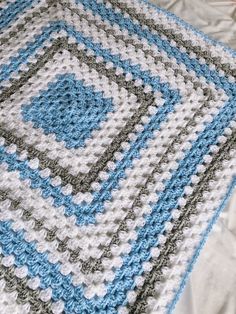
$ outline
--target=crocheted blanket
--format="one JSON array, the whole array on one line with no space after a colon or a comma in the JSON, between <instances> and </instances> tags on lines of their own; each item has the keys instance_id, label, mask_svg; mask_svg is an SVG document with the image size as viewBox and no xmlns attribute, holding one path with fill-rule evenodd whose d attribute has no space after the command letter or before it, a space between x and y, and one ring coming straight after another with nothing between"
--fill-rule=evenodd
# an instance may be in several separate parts
<instances>
[{"instance_id":1,"label":"crocheted blanket","mask_svg":"<svg viewBox=\"0 0 236 314\"><path fill-rule=\"evenodd\" d=\"M115 314L168 313L172 311L207 234L222 208L235 182L236 166L236 53L205 36L171 14L140 0L7 0L0 3L0 60L0 278L0 313L42 313Z\"/></svg>"}]
</instances>

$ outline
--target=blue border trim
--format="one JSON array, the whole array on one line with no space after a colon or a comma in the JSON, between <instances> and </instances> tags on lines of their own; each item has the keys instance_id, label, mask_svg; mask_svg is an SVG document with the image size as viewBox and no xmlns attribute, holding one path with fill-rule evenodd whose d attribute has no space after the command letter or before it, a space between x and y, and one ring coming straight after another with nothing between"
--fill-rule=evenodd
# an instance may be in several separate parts
<instances>
[{"instance_id":1,"label":"blue border trim","mask_svg":"<svg viewBox=\"0 0 236 314\"><path fill-rule=\"evenodd\" d=\"M8 5L1 10L0 11L0 30L2 31L12 25L12 22L16 21L18 17L19 14L26 11L28 9L32 7L32 5L37 4L40 0L16 0L13 2L8 3Z\"/></svg>"},{"instance_id":2,"label":"blue border trim","mask_svg":"<svg viewBox=\"0 0 236 314\"><path fill-rule=\"evenodd\" d=\"M219 217L220 213L223 211L226 206L229 199L234 191L236 187L236 177L234 177L223 200L221 204L214 214L211 220L203 234L202 238L192 257L190 262L184 275L177 291L174 297L167 307L167 314L171 314L175 307L184 289L190 274L191 273L200 253L203 248L214 225Z\"/></svg>"},{"instance_id":3,"label":"blue border trim","mask_svg":"<svg viewBox=\"0 0 236 314\"><path fill-rule=\"evenodd\" d=\"M137 1L142 2L149 6L154 8L155 9L159 12L163 12L165 14L173 20L173 18L176 22L177 23L187 29L192 31L197 35L201 37L206 41L214 46L217 45L218 45L225 49L224 50L228 52L234 57L236 57L236 50L233 49L228 46L224 43L211 37L212 36L207 35L203 32L187 22L177 16L173 13L163 8L161 8L154 4L149 2L151 0L139 0Z\"/></svg>"}]
</instances>

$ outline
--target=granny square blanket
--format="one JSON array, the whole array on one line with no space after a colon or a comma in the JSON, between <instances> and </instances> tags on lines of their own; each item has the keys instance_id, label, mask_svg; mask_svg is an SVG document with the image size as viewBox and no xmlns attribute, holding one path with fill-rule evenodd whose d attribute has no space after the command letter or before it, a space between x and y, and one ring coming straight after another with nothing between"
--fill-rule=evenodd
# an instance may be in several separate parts
<instances>
[{"instance_id":1,"label":"granny square blanket","mask_svg":"<svg viewBox=\"0 0 236 314\"><path fill-rule=\"evenodd\" d=\"M236 53L202 34L173 15L142 0L9 0L0 2L0 314L7 314L61 314L119 314L168 313L172 311L208 233L223 207L236 182Z\"/></svg>"}]
</instances>

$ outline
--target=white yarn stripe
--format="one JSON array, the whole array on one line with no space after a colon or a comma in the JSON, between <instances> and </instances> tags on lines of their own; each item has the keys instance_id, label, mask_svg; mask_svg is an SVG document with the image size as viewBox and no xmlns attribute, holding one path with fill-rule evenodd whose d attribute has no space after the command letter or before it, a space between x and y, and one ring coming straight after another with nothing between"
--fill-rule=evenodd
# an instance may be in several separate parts
<instances>
[{"instance_id":1,"label":"white yarn stripe","mask_svg":"<svg viewBox=\"0 0 236 314\"><path fill-rule=\"evenodd\" d=\"M223 170L217 172L217 179L210 182L210 191L204 193L204 201L197 203L197 214L192 216L191 220L192 226L183 231L185 240L178 245L178 253L171 257L171 267L165 268L164 283L160 285L156 284L156 290L158 294L158 298L150 298L148 304L149 310L154 309L154 313L165 313L167 304L172 300L180 283L182 276L186 272L188 264L192 257L204 231L205 231L209 223L215 212L220 205L227 191L232 178L232 170L236 175L236 159L235 157L236 151L231 149L231 157L230 161L226 163ZM221 181L223 177L225 181Z\"/></svg>"},{"instance_id":2,"label":"white yarn stripe","mask_svg":"<svg viewBox=\"0 0 236 314\"><path fill-rule=\"evenodd\" d=\"M101 42L105 48L112 48L114 53L118 53L122 52L124 59L131 58L135 64L139 64L139 57L141 64L143 64L142 60L144 57L143 51L139 50L139 53L137 54L133 46L129 44L127 49L120 40L118 44L112 41L113 36L110 35L109 38L111 38L111 45L107 45L107 38L103 39L105 32L98 29L94 26L90 27L84 19L80 23L77 15L72 15L68 9L65 9L61 17L63 21L64 19L69 25L73 21L72 25L77 25L77 30L80 31L86 35L92 36L95 42ZM116 34L122 34L127 38L131 38L137 43L143 43L145 47L154 51L160 53L156 47L151 46L144 40L140 41L136 36L128 36L126 31L121 31L107 22L103 22L99 16L95 18L103 25L105 25L116 32ZM153 71L154 65L153 67L154 59L149 56L147 65L144 69ZM88 15L90 18L90 20L95 19L91 12L83 9L83 5L80 8L81 13ZM166 57L165 61L169 60L171 63L174 60L168 58L166 53L162 50L163 57ZM151 74L155 75L160 74L160 68L157 68L157 70ZM180 67L180 66L175 59L174 64L176 69ZM57 33L52 35L52 37L59 37ZM79 8L75 4L71 6L74 8ZM185 73L189 75L194 73L189 73L186 71ZM163 67L160 62L159 66ZM187 68L183 65L184 70ZM63 31L59 33L63 34ZM97 36L93 36L94 33ZM117 46L117 48L113 47ZM98 38L101 37L101 39Z\"/></svg>"},{"instance_id":3,"label":"white yarn stripe","mask_svg":"<svg viewBox=\"0 0 236 314\"><path fill-rule=\"evenodd\" d=\"M140 288L145 290L144 281L162 250L168 254L166 241L177 219L181 223L180 213L189 209L190 194L194 193L197 213L191 215L191 227L183 229L183 239L177 243L177 251L169 257L172 265L160 268L165 281L155 283L154 296L147 299L147 312L162 314L167 313L167 308L180 284L204 232L225 194L232 178L236 173L236 149L230 149L230 161L219 161L215 179L210 175L212 160L228 139L236 129L236 122L232 121L212 146L211 138L206 148L207 152L200 161L196 159L186 182L179 181L175 171L181 163L181 169L189 168L190 156L185 154L193 149L193 144L218 114L230 109L229 99L234 93L232 85L222 84L224 91L218 81L234 83L236 79L230 76L224 81L225 72L218 69L226 63L231 63L231 69L236 69L236 57L218 44L211 44L201 35L170 18L166 12L159 11L140 0L120 0L111 5L111 0L94 0L127 18L129 15L117 7L122 3L151 19L177 35L168 43L176 48L179 34L190 41L189 59L196 59L201 64L208 63L209 69L218 71L214 82L209 82L210 71L193 69L184 58L168 57L166 47L159 48L137 34L130 35L128 30L120 28L116 20L109 22L105 12L104 20L97 9L95 14L76 0L41 0L36 0L34 8L27 8L15 16L12 22L0 34L0 38L9 38L9 43L4 45L0 52L0 59L8 64L2 70L6 75L10 70L9 65L14 55L22 65L11 73L9 79L3 81L0 96L5 100L1 106L0 124L8 139L0 138L0 146L8 159L0 165L0 191L4 197L0 204L0 222L11 221L12 231L20 231L24 240L29 243L35 243L36 252L45 253L51 264L58 263L57 271L72 279L72 285L82 287L83 295L63 293L53 289L61 301L52 303L52 288L41 290L40 278L30 271L30 261L23 267L15 266L16 247L12 248L15 255L0 257L1 263L20 278L25 279L30 289L37 290L42 301L51 303L53 314L59 314L67 310L76 311L100 311L116 311L120 314L128 314L131 306L137 301L130 312L146 312L146 308L136 300ZM57 142L56 133L47 135L43 128L37 129L33 122L23 122L23 106L31 104L34 97L42 97L42 91L46 91L52 83L57 82L58 76L72 74L76 80L82 80L83 85L91 87L105 98L111 98L114 110L108 114L85 142L85 146L77 149L66 149L67 142ZM152 96L153 87L147 83L147 77L137 80L126 68L128 63L148 73L151 80L158 77L172 91L179 92L180 100L155 128L152 138L145 140L155 126L153 122L147 134L143 132L160 108L169 110L171 103L166 102L162 93L158 91ZM42 188L32 189L38 179L26 171L27 180L21 180L25 169L13 167L15 157L47 180L46 193L50 185L55 188L51 198L42 198ZM64 30L54 31L30 57L26 55L20 58L19 51L29 45L29 51L38 46L37 36L42 33L42 28L57 20ZM26 33L21 30L15 34L19 24L49 2L52 6L49 13L41 13L32 18ZM32 156L31 146L46 154L51 161L56 160L55 166L48 166L42 155L42 164L51 168L39 169L40 161ZM77 181L67 185L71 178L66 172L91 186L92 191L75 193ZM194 52L191 43L221 59L212 65L207 56L200 58ZM67 33L71 26L92 43L89 49ZM154 208L162 210L166 200L171 200L163 224ZM23 149L12 143L11 133L24 141L26 149L16 156L16 152ZM198 198L202 190L198 179L209 180L209 189L204 190L202 202ZM99 56L95 43L108 51L109 63ZM56 208L53 204L58 200L54 192L69 197L62 200L67 205ZM51 178L52 169L57 168L56 162L66 171L59 177ZM31 300L26 297L27 303L15 310L30 313ZM144 101L140 96L146 93L152 103L143 114ZM9 300L13 306L18 302L16 293L21 293L22 287L11 294ZM95 222L84 226L78 219L90 217L94 215ZM78 261L70 262L71 250L78 250ZM143 113L136 125L129 124L138 112ZM52 90L49 96L49 102L60 94L64 92ZM161 234L156 229L149 233L154 223L161 224ZM0 292L5 300L4 278L0 283ZM158 35L157 31L141 24L148 33ZM117 57L127 62L117 67L114 63ZM180 192L176 195L171 195L172 182ZM38 71L32 71L34 63L45 65ZM7 310L0 300L0 311L11 311L9 302ZM67 4L79 10L79 14L66 8ZM6 244L2 236L0 248L0 253ZM145 247L141 254L136 250L143 243ZM52 59L46 60L45 51L49 51ZM124 278L129 266L134 269ZM85 62L96 62L97 70L93 64L88 66ZM187 47L181 46L180 52L187 52ZM134 25L143 23L131 18ZM80 54L79 60L75 57L77 48ZM130 259L127 268L125 263L127 255ZM132 86L141 87L140 92L136 91ZM116 152L110 149L111 144L115 145ZM69 217L70 211L75 210L76 214ZM91 267L85 264L91 257ZM109 296L107 290L112 284L112 290ZM56 229L55 236L47 233ZM93 271L100 264L103 269ZM75 208L69 203L82 205ZM145 215L153 214L150 221ZM126 127L133 130L125 134ZM49 49L52 45L58 54ZM12 209L11 199L16 201ZM10 199L5 199L5 190ZM120 303L128 306L119 308ZM204 138L210 136L206 131ZM220 133L224 124L219 126ZM19 85L14 79L20 79ZM89 302L83 300L95 298ZM166 36L159 34L166 41ZM67 52L67 41L70 47ZM28 74L32 76L28 81ZM98 168L94 167L98 161ZM136 148L139 154L137 159Z\"/></svg>"},{"instance_id":4,"label":"white yarn stripe","mask_svg":"<svg viewBox=\"0 0 236 314\"><path fill-rule=\"evenodd\" d=\"M147 19L153 19L154 21L158 21L157 25L159 24L166 27L167 25L172 29L175 34L182 34L185 40L190 40L193 46L200 46L207 51L208 51L213 55L211 56L220 57L223 63L230 63L232 69L236 69L236 58L229 51L224 49L220 44L213 45L208 43L203 37L198 35L190 29L187 29L180 24L175 21L167 15L164 11L160 11L156 10L153 6L147 4L143 1L127 0L122 0L119 2L123 2L131 8L135 8L137 13L146 14ZM154 34L156 32L149 30Z\"/></svg>"},{"instance_id":5,"label":"white yarn stripe","mask_svg":"<svg viewBox=\"0 0 236 314\"><path fill-rule=\"evenodd\" d=\"M119 204L119 198L118 201L113 200L112 202L106 203L106 209L107 211L103 214L98 214L97 219L102 230L104 230L104 236L107 232L107 222L111 223L111 228L110 226L109 231L116 229L116 225L113 225L114 220L120 218L121 221L124 217L126 210L122 209L125 203ZM80 234L80 238L84 239L85 235L84 232L89 235L89 239L82 241L76 240L78 245L83 245L83 243L87 243L88 250L93 242L98 246L101 244L97 237L96 226L87 226L85 227L81 227L83 230L82 234ZM161 159L153 159L154 152L164 150L163 144L165 144L165 141L159 142L161 141L153 141L153 147L152 145L153 155L148 148L145 150L147 154L145 157L144 162L146 159L150 159L150 162L156 163ZM127 202L126 206L133 206L130 203L129 198L131 194L126 194L127 188L130 183L127 179L122 185L121 192L123 189L123 194L120 194L120 190L112 194L116 200L115 195L120 196L120 198L126 198ZM139 182L142 178L143 173L139 176L143 163L143 158L139 161L135 161L135 164L140 163L140 168L135 167L135 171L129 171L129 178L133 179L132 178L132 172L134 177L134 187L138 183L135 179L138 175ZM198 130L199 132L199 126L192 130L194 131L187 137L190 142L192 135ZM162 132L158 131L156 135L156 140L163 137ZM169 138L177 131L174 127L173 130L169 135L165 135ZM181 151L186 145L186 135L183 139L183 145ZM202 125L205 120L209 112L207 111L205 116L202 120ZM170 119L168 127L171 129L172 119ZM175 156L175 160L179 155L178 153L179 149L177 146L177 152ZM101 242L106 243L109 238L105 239ZM189 107L190 111L193 108L190 103ZM180 111L179 115L184 117L182 112ZM59 232L58 234L59 238L63 233ZM112 209L114 211L112 215L110 215ZM166 130L165 125L163 125L163 129ZM182 125L182 121L180 119L180 125ZM183 107L179 107L176 109L180 109ZM176 127L180 126L177 123ZM130 192L133 193L133 188ZM122 212L124 215L120 216ZM156 180L157 183L160 180ZM69 234L65 234L65 238L66 236ZM153 191L151 189L150 193ZM89 249L88 253L91 251ZM175 112L178 114L178 111ZM91 236L94 235L94 238ZM169 166L171 167L171 163ZM150 154L151 156L147 155ZM74 245L71 246L74 247Z\"/></svg>"},{"instance_id":6,"label":"white yarn stripe","mask_svg":"<svg viewBox=\"0 0 236 314\"><path fill-rule=\"evenodd\" d=\"M184 233L185 237L185 241L180 243L181 247L178 246L179 252L178 254L171 255L171 267L164 269L164 274L165 280L155 286L159 297L149 298L148 308L151 310L158 309L153 314L160 314L165 313L165 308L172 298L176 290L179 286L181 277L185 272L188 265L187 263L194 252L193 250L200 241L200 235L207 226L210 218L214 215L214 210L218 207L224 196L232 179L232 169L235 174L236 172L236 167L235 150L231 150L230 154L231 158L230 161L225 164L223 170L218 172L217 180L209 182L211 191L204 194L204 201L207 203L201 202L197 205L198 214L191 216L192 227L185 229ZM144 274L145 273L151 270L153 266L152 260L143 263ZM159 235L160 243L164 243L165 239L170 232L172 223L170 223L166 232L165 237L163 235ZM144 282L143 274L135 279L138 287L142 286ZM135 301L136 295L135 291L131 291L132 298L128 298L128 302L131 304ZM157 257L159 250L153 249L153 257ZM175 217L176 209L172 214L172 219L176 220L179 216ZM126 308L122 307L119 313L126 313ZM222 186L222 176L225 176L225 180ZM189 240L193 237L195 237L193 241ZM173 268L176 273L173 275ZM190 186L194 189L194 185Z\"/></svg>"},{"instance_id":7,"label":"white yarn stripe","mask_svg":"<svg viewBox=\"0 0 236 314\"><path fill-rule=\"evenodd\" d=\"M92 285L89 288L94 290L94 295L97 293L98 296L102 296L106 293L105 286L104 282L112 281L114 277L112 270L107 270L102 274L97 274L99 273L84 275L80 270L80 264L71 264L68 260L68 252L64 253L60 253L56 251L57 244L56 241L52 242L49 242L43 239L46 235L43 230L39 231L40 232L33 230L34 224L32 221L26 221L22 220L22 210L20 209L12 211L9 211L9 203L7 200L0 203L0 221L8 221L9 219L13 221L12 227L14 231L24 230L24 237L25 241L30 242L35 241L37 251L41 253L46 251L49 252L48 257L50 262L53 263L61 262L60 271L63 275L68 275L73 268L72 276L74 285L78 285L79 283L77 278L86 285ZM111 269L115 267L120 264L120 256L110 261L110 267ZM99 286L95 283L100 282L102 283ZM86 295L86 288L85 290L85 297Z\"/></svg>"},{"instance_id":8,"label":"white yarn stripe","mask_svg":"<svg viewBox=\"0 0 236 314\"><path fill-rule=\"evenodd\" d=\"M181 106L177 106L175 114L169 114L170 120L166 123L162 124L163 131L157 131L155 135L155 139L149 143L152 144L151 149L153 149L153 155L155 155L154 152L158 151L161 153L164 148L163 146L169 138L178 132L177 127L182 126L183 118L188 116L192 116L191 109L198 107L198 103L193 101L193 103L186 103ZM104 206L107 210L104 215L99 215L99 223L103 224L104 232L106 232L107 221L113 222L116 216L117 215L110 215L111 205L112 204L108 203ZM123 197L127 200L127 204L122 203L122 207L125 206L132 206L132 203L130 203L129 198L134 190L130 188L130 192L131 193L127 194L126 189L129 184L129 179L127 183L123 182L122 185L123 194L120 194L120 191L114 193L113 196L117 198L117 195ZM140 169L136 167L134 172L133 170L133 186L137 185L142 178L142 173L140 176ZM151 160L149 162L157 163L160 159L160 156L156 157L148 156L151 155L148 148L142 152L143 155L146 150L146 155L143 157ZM113 204L113 210L116 210L118 208L125 214L124 210L121 210L118 198L118 201ZM139 162L140 168L143 168L143 160L133 162L136 166ZM92 239L88 242L88 248L93 242L100 246L100 243ZM202 124L205 120L210 111L208 110L202 122ZM193 131L194 132L201 130L198 125ZM172 124L175 119L179 120L179 124ZM92 226L91 227L91 234L96 234ZM117 226L111 225L109 229L113 230ZM165 131L165 126L170 129L169 133ZM186 116L184 112L187 108L188 110ZM189 141L193 136L192 134L188 138ZM175 158L179 157L179 154L176 154ZM132 172L130 175L132 180ZM87 241L83 241L81 242L86 243ZM187 145L184 143L183 147ZM138 191L136 188L136 195ZM211 105L214 106L214 103ZM190 97L190 101L192 100Z\"/></svg>"},{"instance_id":9,"label":"white yarn stripe","mask_svg":"<svg viewBox=\"0 0 236 314\"><path fill-rule=\"evenodd\" d=\"M20 216L22 215L22 207L26 209L30 209L33 218L38 219L45 219L44 223L43 228L53 229L56 225L60 230L57 236L61 240L65 239L65 230L69 229L69 234L72 238L76 233L78 228L75 224L75 217L69 217L67 218L64 214L64 207L62 206L58 208L52 206L53 198L44 199L41 195L41 189L34 189L34 190L30 188L30 181L28 180L21 181L19 177L19 172L7 172L7 166L2 164L0 167L0 173L2 177L8 181L4 183L1 179L0 185L0 189L4 190L6 189L10 191L10 195L12 199L22 198L22 195L26 195L28 196L22 199L20 208L19 212ZM14 210L11 214L14 215Z\"/></svg>"},{"instance_id":10,"label":"white yarn stripe","mask_svg":"<svg viewBox=\"0 0 236 314\"><path fill-rule=\"evenodd\" d=\"M101 278L101 274L97 274L97 278L95 275L89 275L85 278L83 278L83 274L78 274L78 276L76 276L74 280L75 284L78 284L83 282L89 285L88 290L88 297L92 297L96 293L100 293L104 294L105 292L105 286L102 279L106 280L108 281L113 279L113 275L111 271L110 270L111 268L117 266L121 266L121 260L119 257L114 259L113 258L113 263L108 265L106 260L105 258L105 263L104 265L106 270L107 265L108 267L108 271L105 271L102 277L104 278ZM123 251L121 245L121 251L117 251L117 247L114 247L113 253L115 257L116 255L120 256L121 252L127 252L128 254L129 248L126 243L123 246ZM65 259L63 259L63 273L66 272L70 271L70 263L66 263ZM52 250L52 246L50 243L50 247L47 247L49 243L45 243L46 247L42 246L40 247L44 249L43 250L47 249L51 251ZM141 217L139 220L139 224L133 227L136 227L143 224L144 221ZM123 242L125 238L125 240L129 240L131 238L127 235L123 234ZM131 227L128 234L132 234L132 238L135 237L132 233L132 226L128 226ZM26 231L28 226L24 226L24 228ZM41 238L37 234L37 239ZM6 213L2 216L6 217ZM16 214L12 219L17 216ZM34 240L31 237L30 240ZM95 287L93 284L91 283L95 283ZM147 207L143 209L147 209ZM57 251L56 254L58 254ZM31 231L30 229L29 232Z\"/></svg>"},{"instance_id":11,"label":"white yarn stripe","mask_svg":"<svg viewBox=\"0 0 236 314\"><path fill-rule=\"evenodd\" d=\"M43 6L47 6L47 0L40 0L36 2L35 2L33 6L32 7L28 7L19 15L17 15L17 19L12 23L11 23L1 32L0 33L0 39L7 37L7 36L10 37L10 32L14 31L15 29L16 24L20 23L20 24L24 23L24 18L29 16L29 15L37 10ZM4 2L1 3L0 6L6 4L5 0ZM10 2L15 2L15 0L7 0Z\"/></svg>"},{"instance_id":12,"label":"white yarn stripe","mask_svg":"<svg viewBox=\"0 0 236 314\"><path fill-rule=\"evenodd\" d=\"M106 213L97 215L97 221L101 222L103 220L105 230L105 234L108 230L106 228L108 221L119 218L122 222L123 217L121 216L117 217L115 212L112 211L118 207L125 206L123 210L123 216L127 212L128 208L132 207L132 203L130 203L131 194L134 198L140 190L134 187L140 183L144 184L143 176L147 173L151 173L154 167L153 165L157 165L160 161L162 155L166 149L165 144L169 142L173 133L178 134L178 124L174 125L175 117L177 116L181 126L184 128L185 122L181 120L181 113L183 118L185 113L177 110L182 106L176 108L176 112L172 115L169 115L169 120L161 125L163 126L160 131L156 131L154 140L149 141L149 147L141 152L141 159L133 161L134 168L126 171L129 179L122 181L120 190L115 191L112 193L113 199L118 197L122 199L122 203L112 201L113 207L108 203L105 204ZM205 128L204 123L208 119L210 119L210 115L214 115L219 111L213 106L207 110L204 116L201 120L198 119L199 124L190 130L188 136L184 135L181 139L182 144L175 148L175 152L168 164L165 165L165 169L163 169L163 174L159 177L155 176L155 184L149 187L150 194L141 200L146 204L151 201L154 202L156 198L155 192L162 189L162 185L159 184L166 178L168 172L175 168L177 164L177 160L181 160L184 156L183 151L191 148L191 143L197 136L197 134ZM154 153L158 151L158 155ZM166 132L167 128L170 131ZM165 131L165 138L164 135L164 129ZM190 106L190 104L185 104ZM113 212L111 216L111 211Z\"/></svg>"},{"instance_id":13,"label":"white yarn stripe","mask_svg":"<svg viewBox=\"0 0 236 314\"><path fill-rule=\"evenodd\" d=\"M10 58L17 56L20 49L24 49L28 46L29 42L31 43L35 41L35 36L37 36L41 34L43 34L43 28L47 27L49 26L49 22L52 23L52 22L57 20L57 11L53 8L49 8L49 12L47 14L43 13L46 16L42 17L42 16L35 18L33 23L26 23L27 31L26 33L24 30L19 31L18 29L17 34L15 37L10 37L8 42L5 44L1 45L1 48L2 52L0 52L1 64L11 63L10 62ZM4 33L4 38L7 37L5 31ZM33 7L35 8L34 9L30 11L35 11L37 7ZM38 7L42 7L41 3ZM18 43L16 46L16 42ZM15 26L15 24L12 25Z\"/></svg>"},{"instance_id":14,"label":"white yarn stripe","mask_svg":"<svg viewBox=\"0 0 236 314\"><path fill-rule=\"evenodd\" d=\"M27 313L31 313L30 303L28 302L21 304L17 302L17 295L18 295L17 291L5 293L4 288L6 283L4 279L0 279L0 291L1 295L0 304L0 309L4 308L5 311L6 311L6 307L7 308L11 309L11 313L18 314ZM63 312L64 306L64 302L61 300L56 302L52 301L51 296L52 298L52 292L51 288L43 289L40 288L40 280L38 276L31 278L27 278L27 287L32 290L36 290L36 289L40 292L39 297L43 302L51 301L50 309L52 310L53 314L59 314ZM25 265L21 267L14 265L15 259L14 255L9 255L7 256L3 256L1 262L6 268L11 267L14 271L15 276L22 279L27 277L28 274L28 267ZM8 312L5 312L4 313L8 314ZM0 249L1 251L1 246Z\"/></svg>"},{"instance_id":15,"label":"white yarn stripe","mask_svg":"<svg viewBox=\"0 0 236 314\"><path fill-rule=\"evenodd\" d=\"M164 237L163 235L159 235L158 238L159 239L158 242L163 243L165 237L166 238L168 236L170 225L166 225L166 232L165 230L166 236ZM226 136L221 136L219 137L217 142L220 143L224 142L226 138L227 134L227 129L225 135ZM151 262L147 261L143 263L143 270L148 269ZM235 164L236 154L235 156L235 151L234 149L231 153L233 157L232 160L232 165L234 166ZM233 168L235 172L235 169L233 166L228 173L229 176L231 173L231 180L232 178L232 170ZM212 146L211 152L212 151L211 157L212 156L213 158L216 151L214 150ZM194 179L191 184L191 187L194 188L194 186L196 183L196 181ZM203 160L207 160L209 155L208 154L203 157ZM197 174L201 172L201 170L199 166L197 169ZM181 203L179 203L179 206L182 207L185 205ZM175 211L171 213L171 215L175 215L176 209ZM234 124L232 126L235 130L235 126ZM147 204L147 200L145 203ZM203 166L205 163L204 161ZM221 194L224 195L224 193ZM226 168L228 169L227 166ZM187 200L187 195L186 198ZM155 202L157 201L156 199ZM133 291L132 293L134 293ZM219 177L220 179L220 176ZM214 185L213 186L214 188Z\"/></svg>"},{"instance_id":16,"label":"white yarn stripe","mask_svg":"<svg viewBox=\"0 0 236 314\"><path fill-rule=\"evenodd\" d=\"M109 34L106 34L106 37L102 42L102 37L106 33L101 29L94 26L89 26L84 18L80 23L78 17L79 16L71 16L69 9L63 11L61 15L63 20L66 20L68 24L71 24L76 27L77 24L77 30L83 32L85 29L88 34L93 37L93 41L101 42L104 47L106 47L117 53L122 55L124 59L127 59L127 54L129 59L136 63L143 65L143 61L148 59L144 57L144 51L140 49L135 50L133 45L129 44L127 46L123 44L123 41L119 40L118 44L113 38L114 41L112 41L113 36ZM129 35L126 30L122 30L118 27L113 25L108 21L103 21L98 13L94 16L91 10L85 9L83 5L79 3L79 9L82 14L86 14L89 18L90 21L95 20L101 25L105 26L106 30L110 30L114 31L116 35L121 35L127 39L131 39L137 44L142 44L145 50L150 50L157 56L161 55L166 62L171 62L171 69L181 69L185 75L192 76L194 80L199 79L194 71L189 71L184 64L180 64L174 57L169 58L167 54L164 50L160 50L156 45L150 45L145 38L141 39L136 35ZM148 70L152 72L156 68L155 61L151 56L148 56L149 63L146 61L148 65ZM68 1L73 9L78 9L78 5L71 0ZM210 84L201 76L200 79L204 86L205 83ZM107 44L107 38L111 38L112 45ZM159 65L163 70L163 64L159 61ZM214 83L210 83L211 86L215 87ZM163 73L159 70L158 74L160 75ZM140 63L136 61L140 58ZM89 31L89 29L92 29L91 34ZM96 32L97 36L93 36ZM73 18L73 23L70 22ZM86 24L86 26L82 25Z\"/></svg>"},{"instance_id":17,"label":"white yarn stripe","mask_svg":"<svg viewBox=\"0 0 236 314\"><path fill-rule=\"evenodd\" d=\"M14 0L6 0L2 2L0 2L0 9L5 9L12 3L16 1Z\"/></svg>"},{"instance_id":18,"label":"white yarn stripe","mask_svg":"<svg viewBox=\"0 0 236 314\"><path fill-rule=\"evenodd\" d=\"M1 313L7 314L11 313L12 314L23 314L21 313L28 314L30 311L30 307L29 303L21 304L18 303L16 299L17 297L17 293L16 291L12 292L6 292L3 290L5 286L5 281L6 280L2 279L0 281L0 292L1 296L0 301L0 310L4 310L5 311Z\"/></svg>"},{"instance_id":19,"label":"white yarn stripe","mask_svg":"<svg viewBox=\"0 0 236 314\"><path fill-rule=\"evenodd\" d=\"M158 75L161 71L160 71L161 69L163 72L163 67L160 68L154 71L152 71L154 75ZM175 88L177 88L177 87L181 89L182 90L183 90L185 89L180 87L182 86L179 86L184 84L180 81L180 83L176 85L175 83ZM167 73L168 77L168 79L170 78L171 72L172 71L168 71ZM153 62L152 57L149 63L151 66L153 63ZM162 82L164 79L164 75L165 77L164 73L161 78L162 78ZM144 68L146 69L150 68L149 67L149 65ZM82 168L85 169L85 165L83 164ZM165 80L166 83L169 80ZM77 164L77 168L78 170L78 166Z\"/></svg>"},{"instance_id":20,"label":"white yarn stripe","mask_svg":"<svg viewBox=\"0 0 236 314\"><path fill-rule=\"evenodd\" d=\"M95 163L109 145L119 129L121 129L127 117L131 116L133 111L137 109L141 105L136 101L137 97L133 95L129 95L125 89L119 89L115 82L110 83L108 79L104 76L99 75L95 70L90 70L88 66L82 63L70 55L68 51L63 51L63 55L56 54L53 59L46 64L44 68L38 71L38 76L44 79L39 81L37 77L32 78L21 90L5 102L3 112L0 118L1 123L7 120L12 122L6 126L13 129L17 122L18 129L17 134L24 136L27 143L37 145L37 148L42 151L49 151L48 156L53 159L60 156L60 165L64 167L69 167L72 173L75 175L80 172L86 173L90 170L87 165L88 162ZM92 131L91 138L86 140L86 147L68 150L63 142L57 142L54 135L44 135L43 130L32 128L32 122L22 122L21 105L29 103L31 97L39 95L41 90L47 89L47 84L55 80L55 76L60 74L73 73L78 80L84 79L84 86L93 85L96 92L100 91L103 92L105 98L111 98L114 106L114 113L107 113L107 121L102 122L99 130ZM159 106L164 102L161 98L161 93L156 93L157 100L155 105ZM63 69L60 67L63 63Z\"/></svg>"},{"instance_id":21,"label":"white yarn stripe","mask_svg":"<svg viewBox=\"0 0 236 314\"><path fill-rule=\"evenodd\" d=\"M129 58L133 59L134 64L139 64L140 61L144 70L150 70L152 74L156 76L159 74L161 69L163 72L163 67L161 63L157 66L153 67L154 59L150 56L146 59L140 49L138 54L131 44L127 51L123 53L123 59ZM78 32L86 28L85 35L88 36L92 36L95 41L102 43L105 48L111 47L107 43L104 36L105 32L101 35L99 31L98 31L96 27L92 27L90 33L90 27L85 20L81 23L77 23L78 19L73 20L73 16L72 20L77 26ZM125 49L125 46L121 44L121 41L118 45L112 41L113 36L110 36L111 40L111 44L112 49L114 49L113 53L119 53ZM175 61L166 57L165 53L163 57L167 62L172 62L175 66L175 68L179 68L179 64ZM179 75L179 84L175 84L175 88L179 88L182 90L179 85L183 84L181 77ZM71 15L69 15L70 21L67 16L65 12L65 20L68 19L69 24L71 20ZM169 70L165 72L169 74L173 72ZM81 12L86 13L86 11L81 10ZM162 75L161 77L162 81L164 78ZM136 40L138 44L141 42ZM114 48L115 44L118 48ZM186 70L186 74L190 75ZM132 56L137 55L137 58ZM59 36L54 35L58 38ZM60 34L64 33L62 31ZM127 39L129 37L126 35ZM101 36L101 39L98 37ZM145 64L144 59L146 62ZM149 44L148 47L149 49Z\"/></svg>"},{"instance_id":22,"label":"white yarn stripe","mask_svg":"<svg viewBox=\"0 0 236 314\"><path fill-rule=\"evenodd\" d=\"M163 64L160 62L156 65L154 58L151 56L145 56L145 53L140 49L136 50L134 46L130 44L126 46L124 42L120 40L117 42L113 35L108 35L104 30L100 29L95 26L90 26L85 19L80 20L77 15L72 15L68 9L63 11L64 15L63 18L69 25L71 24L78 31L88 38L92 38L93 42L101 44L103 48L108 49L115 55L120 55L122 60L131 60L131 65L140 65L142 71L150 71L153 76L160 76L162 81L164 81L164 72L167 72L170 76L173 72L173 68L166 71ZM183 83L183 77L179 74L175 79L176 88L179 88ZM146 40L141 41L136 39L135 42L143 44L145 48L150 50L151 45L147 44ZM162 51L158 51L159 55L163 56L164 60L174 63L167 56L167 54ZM176 60L175 61L176 69L180 67ZM192 89L192 85L189 81L189 88ZM114 30L114 26L110 28ZM81 9L81 14L83 11ZM152 47L152 51L154 50ZM83 12L86 13L86 11ZM127 35L124 36L127 37Z\"/></svg>"}]
</instances>

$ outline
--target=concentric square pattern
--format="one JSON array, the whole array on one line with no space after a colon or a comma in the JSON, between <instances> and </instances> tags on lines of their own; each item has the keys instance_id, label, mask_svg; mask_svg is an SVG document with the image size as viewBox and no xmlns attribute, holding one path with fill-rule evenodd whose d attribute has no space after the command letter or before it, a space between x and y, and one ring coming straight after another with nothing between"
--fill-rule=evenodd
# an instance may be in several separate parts
<instances>
[{"instance_id":1,"label":"concentric square pattern","mask_svg":"<svg viewBox=\"0 0 236 314\"><path fill-rule=\"evenodd\" d=\"M236 58L234 52L210 40L170 14L138 0L16 0L2 2L0 13L0 60L0 175L0 242L1 312L8 314L12 303L16 313L77 313L81 314L106 313L170 313L196 253L218 212L236 173L235 133L236 95Z\"/></svg>"}]
</instances>

